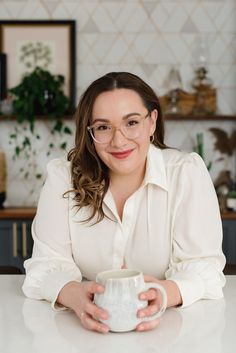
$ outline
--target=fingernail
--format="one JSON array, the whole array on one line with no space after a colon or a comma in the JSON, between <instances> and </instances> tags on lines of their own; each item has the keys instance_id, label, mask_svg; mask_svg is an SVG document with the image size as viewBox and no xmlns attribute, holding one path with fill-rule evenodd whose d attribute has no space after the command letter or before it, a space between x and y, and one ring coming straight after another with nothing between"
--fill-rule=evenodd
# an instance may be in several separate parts
<instances>
[{"instance_id":1,"label":"fingernail","mask_svg":"<svg viewBox=\"0 0 236 353\"><path fill-rule=\"evenodd\" d=\"M101 318L105 320L108 319L108 315L106 313L102 313L101 316Z\"/></svg>"},{"instance_id":2,"label":"fingernail","mask_svg":"<svg viewBox=\"0 0 236 353\"><path fill-rule=\"evenodd\" d=\"M103 327L101 328L102 332L107 333L109 330L109 328L107 327Z\"/></svg>"},{"instance_id":3,"label":"fingernail","mask_svg":"<svg viewBox=\"0 0 236 353\"><path fill-rule=\"evenodd\" d=\"M139 318L142 318L146 315L142 312L140 312L138 315Z\"/></svg>"},{"instance_id":4,"label":"fingernail","mask_svg":"<svg viewBox=\"0 0 236 353\"><path fill-rule=\"evenodd\" d=\"M138 329L138 331L143 331L144 330L144 326L139 326Z\"/></svg>"}]
</instances>

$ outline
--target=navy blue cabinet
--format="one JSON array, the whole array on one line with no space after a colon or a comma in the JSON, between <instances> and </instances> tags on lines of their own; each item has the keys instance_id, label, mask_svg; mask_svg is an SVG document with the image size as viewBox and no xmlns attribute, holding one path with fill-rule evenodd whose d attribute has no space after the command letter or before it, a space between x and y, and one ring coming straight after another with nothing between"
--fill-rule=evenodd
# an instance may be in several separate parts
<instances>
[{"instance_id":1,"label":"navy blue cabinet","mask_svg":"<svg viewBox=\"0 0 236 353\"><path fill-rule=\"evenodd\" d=\"M32 220L26 219L8 219L6 220L0 220L0 266L14 266L20 268L24 272L23 264L25 260L31 256L32 252L33 242L31 234L31 228Z\"/></svg>"},{"instance_id":2,"label":"navy blue cabinet","mask_svg":"<svg viewBox=\"0 0 236 353\"><path fill-rule=\"evenodd\" d=\"M0 210L0 266L6 267L11 266L17 267L24 273L24 269L23 264L25 260L31 257L33 245L33 240L31 234L31 229L32 221L34 217L35 213L35 209L6 209L4 210Z\"/></svg>"},{"instance_id":3,"label":"navy blue cabinet","mask_svg":"<svg viewBox=\"0 0 236 353\"><path fill-rule=\"evenodd\" d=\"M31 209L30 211L23 211L18 213L14 210L8 211L4 211L0 210L0 266L14 266L20 268L23 273L25 272L23 266L24 261L31 256L32 252L33 244L31 233L31 226L35 213L35 209ZM227 264L232 265L236 265L236 217L225 218L223 217L223 250L226 257Z\"/></svg>"},{"instance_id":4,"label":"navy blue cabinet","mask_svg":"<svg viewBox=\"0 0 236 353\"><path fill-rule=\"evenodd\" d=\"M235 265L236 263L236 219L223 219L223 250L226 257L226 260L227 264L231 265Z\"/></svg>"}]
</instances>

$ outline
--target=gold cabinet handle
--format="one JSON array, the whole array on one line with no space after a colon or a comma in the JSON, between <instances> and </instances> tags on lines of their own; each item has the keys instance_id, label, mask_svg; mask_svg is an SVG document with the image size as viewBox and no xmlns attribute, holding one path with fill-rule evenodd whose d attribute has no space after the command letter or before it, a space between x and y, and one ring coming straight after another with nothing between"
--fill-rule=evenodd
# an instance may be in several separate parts
<instances>
[{"instance_id":1,"label":"gold cabinet handle","mask_svg":"<svg viewBox=\"0 0 236 353\"><path fill-rule=\"evenodd\" d=\"M13 245L12 244L13 257L17 257L17 224L15 221L12 225L12 243Z\"/></svg>"},{"instance_id":2,"label":"gold cabinet handle","mask_svg":"<svg viewBox=\"0 0 236 353\"><path fill-rule=\"evenodd\" d=\"M27 228L26 223L22 223L22 257L25 258L27 257Z\"/></svg>"}]
</instances>

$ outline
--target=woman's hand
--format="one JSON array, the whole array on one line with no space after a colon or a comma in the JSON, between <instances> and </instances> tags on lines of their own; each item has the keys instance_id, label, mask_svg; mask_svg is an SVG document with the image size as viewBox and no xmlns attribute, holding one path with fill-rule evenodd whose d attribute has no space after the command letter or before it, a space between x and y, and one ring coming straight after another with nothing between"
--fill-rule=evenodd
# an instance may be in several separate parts
<instances>
[{"instance_id":1,"label":"woman's hand","mask_svg":"<svg viewBox=\"0 0 236 353\"><path fill-rule=\"evenodd\" d=\"M80 319L81 323L86 329L100 332L105 333L109 332L109 327L106 325L98 321L99 318L104 319L108 319L108 312L96 306L93 301L94 294L96 293L100 294L104 292L104 287L98 283L90 281L84 282L77 282L73 281L66 284L61 290L59 294L57 299L57 303L72 309Z\"/></svg>"},{"instance_id":2,"label":"woman's hand","mask_svg":"<svg viewBox=\"0 0 236 353\"><path fill-rule=\"evenodd\" d=\"M148 305L146 308L139 310L137 314L139 318L149 317L152 316L158 312L161 306L162 301L162 297L159 291L152 288L144 292L140 293L139 298L141 300L148 300ZM163 286L166 291L167 297L167 307L181 305L182 301L181 295L178 287L174 281L168 280L158 280L152 276L144 275L145 282L155 282ZM157 327L161 319L159 318L148 321L144 321L137 325L136 330L139 331L146 331L151 330Z\"/></svg>"}]
</instances>

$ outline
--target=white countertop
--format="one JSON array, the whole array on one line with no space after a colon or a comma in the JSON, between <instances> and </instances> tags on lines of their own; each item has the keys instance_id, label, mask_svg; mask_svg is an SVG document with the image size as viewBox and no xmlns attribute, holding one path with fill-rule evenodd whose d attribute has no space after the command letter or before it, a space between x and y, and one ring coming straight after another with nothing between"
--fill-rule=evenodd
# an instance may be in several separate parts
<instances>
[{"instance_id":1,"label":"white countertop","mask_svg":"<svg viewBox=\"0 0 236 353\"><path fill-rule=\"evenodd\" d=\"M24 275L0 275L0 353L76 353L191 353L235 353L236 347L236 276L227 276L227 283L224 289L225 299L219 300L206 300L200 301L187 308L181 309L168 309L164 315L159 326L154 330L149 332L109 333L105 335L85 330L73 312L69 311L55 312L51 309L50 304L44 301L38 301L26 299L21 291Z\"/></svg>"}]
</instances>

